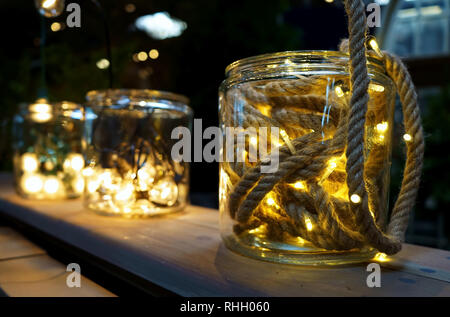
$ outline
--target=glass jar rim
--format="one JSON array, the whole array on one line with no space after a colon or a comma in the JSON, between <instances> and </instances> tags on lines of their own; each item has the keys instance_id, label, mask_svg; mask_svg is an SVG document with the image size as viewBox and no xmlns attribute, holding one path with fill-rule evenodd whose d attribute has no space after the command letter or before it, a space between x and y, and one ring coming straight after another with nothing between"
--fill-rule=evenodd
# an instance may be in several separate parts
<instances>
[{"instance_id":1,"label":"glass jar rim","mask_svg":"<svg viewBox=\"0 0 450 317\"><path fill-rule=\"evenodd\" d=\"M328 50L303 50L301 51L287 51L263 54L240 59L228 65L225 70L225 74L228 78L230 76L235 72L244 72L258 67L265 66L274 68L278 65L282 65L286 60L290 61L289 67L300 67L303 65L290 60L292 59L296 59L307 62L311 62L312 65L316 64L326 68L327 63L320 63L317 61L310 61L310 59L322 57L329 61L329 66L334 67L338 66L343 67L348 66L349 54L344 52ZM382 59L374 55L371 55L367 57L369 72L377 72L383 74L385 73Z\"/></svg>"},{"instance_id":2,"label":"glass jar rim","mask_svg":"<svg viewBox=\"0 0 450 317\"><path fill-rule=\"evenodd\" d=\"M170 92L166 91L146 89L127 89L122 88L118 89L113 89L91 90L86 95L87 102L92 101L103 99L106 97L112 98L116 97L127 96L145 98L151 98L165 100L182 103L188 106L189 102L189 98L183 95Z\"/></svg>"}]
</instances>

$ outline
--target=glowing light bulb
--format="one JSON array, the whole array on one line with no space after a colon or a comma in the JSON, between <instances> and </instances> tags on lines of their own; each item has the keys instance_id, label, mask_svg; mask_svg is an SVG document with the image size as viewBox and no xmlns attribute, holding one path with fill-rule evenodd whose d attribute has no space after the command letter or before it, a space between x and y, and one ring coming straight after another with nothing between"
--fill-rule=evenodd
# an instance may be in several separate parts
<instances>
[{"instance_id":1,"label":"glowing light bulb","mask_svg":"<svg viewBox=\"0 0 450 317\"><path fill-rule=\"evenodd\" d=\"M50 27L53 32L55 32L60 31L62 27L61 23L57 22L53 22Z\"/></svg>"},{"instance_id":2,"label":"glowing light bulb","mask_svg":"<svg viewBox=\"0 0 450 317\"><path fill-rule=\"evenodd\" d=\"M23 171L31 173L37 171L39 165L38 163L38 159L35 153L26 153L22 155L22 169Z\"/></svg>"},{"instance_id":3,"label":"glowing light bulb","mask_svg":"<svg viewBox=\"0 0 450 317\"><path fill-rule=\"evenodd\" d=\"M91 167L87 167L85 168L84 168L82 172L83 176L89 177L93 175L94 173L94 169Z\"/></svg>"},{"instance_id":4,"label":"glowing light bulb","mask_svg":"<svg viewBox=\"0 0 450 317\"><path fill-rule=\"evenodd\" d=\"M376 92L382 92L384 91L384 87L380 85L371 83L370 85L369 83L369 89Z\"/></svg>"},{"instance_id":5,"label":"glowing light bulb","mask_svg":"<svg viewBox=\"0 0 450 317\"><path fill-rule=\"evenodd\" d=\"M338 97L340 98L344 96L344 93L341 87L342 86L336 86L335 88L335 92Z\"/></svg>"},{"instance_id":6,"label":"glowing light bulb","mask_svg":"<svg viewBox=\"0 0 450 317\"><path fill-rule=\"evenodd\" d=\"M255 146L257 145L257 138L255 137L251 137L249 142L251 142L249 143Z\"/></svg>"},{"instance_id":7,"label":"glowing light bulb","mask_svg":"<svg viewBox=\"0 0 450 317\"><path fill-rule=\"evenodd\" d=\"M266 200L267 205L272 206L274 206L276 203L274 199L270 197Z\"/></svg>"},{"instance_id":8,"label":"glowing light bulb","mask_svg":"<svg viewBox=\"0 0 450 317\"><path fill-rule=\"evenodd\" d=\"M54 17L58 16L63 12L65 5L64 0L35 0L35 5L38 10L40 14L46 17Z\"/></svg>"},{"instance_id":9,"label":"glowing light bulb","mask_svg":"<svg viewBox=\"0 0 450 317\"><path fill-rule=\"evenodd\" d=\"M130 200L132 197L134 192L134 188L132 184L128 184L123 187L115 194L115 198L116 200L125 201L125 202Z\"/></svg>"},{"instance_id":10,"label":"glowing light bulb","mask_svg":"<svg viewBox=\"0 0 450 317\"><path fill-rule=\"evenodd\" d=\"M305 183L301 181L299 181L295 183L292 185L295 189L304 189L305 187Z\"/></svg>"},{"instance_id":11,"label":"glowing light bulb","mask_svg":"<svg viewBox=\"0 0 450 317\"><path fill-rule=\"evenodd\" d=\"M32 120L36 122L43 123L49 121L52 117L52 106L44 99L38 99L36 103L32 104L29 106L30 116Z\"/></svg>"},{"instance_id":12,"label":"glowing light bulb","mask_svg":"<svg viewBox=\"0 0 450 317\"><path fill-rule=\"evenodd\" d=\"M110 65L110 63L108 59L103 58L98 61L97 60L96 66L100 69L105 69L109 67Z\"/></svg>"},{"instance_id":13,"label":"glowing light bulb","mask_svg":"<svg viewBox=\"0 0 450 317\"><path fill-rule=\"evenodd\" d=\"M404 134L403 137L403 139L407 142L411 141L412 140L412 136L409 134Z\"/></svg>"},{"instance_id":14,"label":"glowing light bulb","mask_svg":"<svg viewBox=\"0 0 450 317\"><path fill-rule=\"evenodd\" d=\"M308 231L312 231L313 227L313 225L311 221L308 217L305 217L305 224Z\"/></svg>"},{"instance_id":15,"label":"glowing light bulb","mask_svg":"<svg viewBox=\"0 0 450 317\"><path fill-rule=\"evenodd\" d=\"M84 159L82 155L77 153L72 153L68 155L64 162L63 166L65 170L72 170L78 172L82 170L84 166Z\"/></svg>"},{"instance_id":16,"label":"glowing light bulb","mask_svg":"<svg viewBox=\"0 0 450 317\"><path fill-rule=\"evenodd\" d=\"M375 260L381 262L388 262L389 260L389 259L385 253L384 253L378 252L380 253L377 253L374 257Z\"/></svg>"},{"instance_id":17,"label":"glowing light bulb","mask_svg":"<svg viewBox=\"0 0 450 317\"><path fill-rule=\"evenodd\" d=\"M381 133L383 133L387 131L388 127L388 123L386 122L381 122L383 123L378 123L376 126L376 130Z\"/></svg>"},{"instance_id":18,"label":"glowing light bulb","mask_svg":"<svg viewBox=\"0 0 450 317\"><path fill-rule=\"evenodd\" d=\"M84 185L85 185L84 179L80 177L75 180L73 188L74 188L75 192L79 194L83 193L84 189Z\"/></svg>"},{"instance_id":19,"label":"glowing light bulb","mask_svg":"<svg viewBox=\"0 0 450 317\"><path fill-rule=\"evenodd\" d=\"M361 198L360 196L356 194L352 194L350 198L351 201L356 204L361 202Z\"/></svg>"},{"instance_id":20,"label":"glowing light bulb","mask_svg":"<svg viewBox=\"0 0 450 317\"><path fill-rule=\"evenodd\" d=\"M146 52L142 51L137 54L137 59L142 62L147 60L148 57Z\"/></svg>"},{"instance_id":21,"label":"glowing light bulb","mask_svg":"<svg viewBox=\"0 0 450 317\"><path fill-rule=\"evenodd\" d=\"M149 51L148 56L152 59L157 59L159 56L159 51L157 49L153 49Z\"/></svg>"},{"instance_id":22,"label":"glowing light bulb","mask_svg":"<svg viewBox=\"0 0 450 317\"><path fill-rule=\"evenodd\" d=\"M37 193L41 191L43 187L43 181L41 176L37 175L27 175L29 176L24 176L23 183L23 188L25 192L30 193Z\"/></svg>"},{"instance_id":23,"label":"glowing light bulb","mask_svg":"<svg viewBox=\"0 0 450 317\"><path fill-rule=\"evenodd\" d=\"M48 194L55 194L58 190L60 186L59 181L56 177L49 176L45 181L43 187L45 192Z\"/></svg>"}]
</instances>

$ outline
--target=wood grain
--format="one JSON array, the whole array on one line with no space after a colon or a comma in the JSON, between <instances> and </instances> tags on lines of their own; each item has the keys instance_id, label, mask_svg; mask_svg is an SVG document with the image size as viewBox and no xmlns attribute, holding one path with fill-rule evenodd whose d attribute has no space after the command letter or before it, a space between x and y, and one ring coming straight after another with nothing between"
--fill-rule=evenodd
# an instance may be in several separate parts
<instances>
[{"instance_id":1,"label":"wood grain","mask_svg":"<svg viewBox=\"0 0 450 317\"><path fill-rule=\"evenodd\" d=\"M107 262L124 269L139 278L150 282L183 296L450 296L450 283L438 275L432 276L420 269L439 270L445 277L450 267L450 252L408 245L399 255L382 265L382 288L367 288L366 283L366 264L336 267L306 267L278 264L255 260L234 253L225 248L219 235L218 222L218 211L194 206L190 206L182 213L151 219L128 219L100 216L84 208L80 200L64 202L43 202L27 201L17 196L12 190L10 175L1 175L0 180L0 212L15 218L75 247L79 248ZM407 269L412 263L417 266L413 269Z\"/></svg>"}]
</instances>

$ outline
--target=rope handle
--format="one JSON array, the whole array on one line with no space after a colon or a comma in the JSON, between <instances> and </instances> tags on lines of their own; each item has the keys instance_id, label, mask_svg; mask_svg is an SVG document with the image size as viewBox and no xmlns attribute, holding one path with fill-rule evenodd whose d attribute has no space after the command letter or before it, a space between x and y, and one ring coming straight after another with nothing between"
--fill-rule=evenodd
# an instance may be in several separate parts
<instances>
[{"instance_id":1,"label":"rope handle","mask_svg":"<svg viewBox=\"0 0 450 317\"><path fill-rule=\"evenodd\" d=\"M411 140L406 142L407 152L405 167L400 192L393 209L386 234L379 228L371 214L368 205L368 197L363 177L364 173L364 134L365 118L369 98L368 89L370 80L368 75L366 54L367 28L364 3L360 0L344 0L345 10L348 16L348 25L349 39L347 43L341 44L341 50L348 47L349 55L351 87L350 114L349 116L346 153L347 159L346 167L350 206L352 211L356 218L357 231L365 237L367 243L386 254L394 254L400 251L407 226L410 211L413 207L418 190L423 162L424 146L424 140L416 91L410 76L405 66L398 57L387 52L382 53L387 74L394 82L400 98L404 120L405 132L411 136ZM351 195L358 195L361 199L357 202L352 202Z\"/></svg>"}]
</instances>

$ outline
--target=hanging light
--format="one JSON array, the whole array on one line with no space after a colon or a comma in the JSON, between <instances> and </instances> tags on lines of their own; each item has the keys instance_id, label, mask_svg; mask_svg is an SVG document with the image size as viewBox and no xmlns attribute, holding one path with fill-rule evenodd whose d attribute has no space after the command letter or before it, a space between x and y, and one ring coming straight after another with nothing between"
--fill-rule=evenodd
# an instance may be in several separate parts
<instances>
[{"instance_id":1,"label":"hanging light","mask_svg":"<svg viewBox=\"0 0 450 317\"><path fill-rule=\"evenodd\" d=\"M64 10L65 5L65 1L63 0L35 0L35 5L39 13L44 16L48 18L51 18L59 16Z\"/></svg>"}]
</instances>

